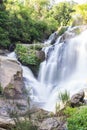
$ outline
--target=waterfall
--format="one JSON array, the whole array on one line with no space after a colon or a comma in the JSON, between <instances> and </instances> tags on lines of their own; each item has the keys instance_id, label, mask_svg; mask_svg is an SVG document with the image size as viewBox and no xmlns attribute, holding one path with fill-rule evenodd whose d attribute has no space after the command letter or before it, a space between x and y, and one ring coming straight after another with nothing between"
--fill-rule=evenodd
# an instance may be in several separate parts
<instances>
[{"instance_id":1,"label":"waterfall","mask_svg":"<svg viewBox=\"0 0 87 130\"><path fill-rule=\"evenodd\" d=\"M45 88L45 97L47 97L46 102L46 103L44 106L45 109L49 110L53 110L55 106L55 104L58 100L58 92L63 92L66 90L71 93L69 94L71 95L85 88L86 88L87 84L87 30L81 33L81 34L70 39L61 43L60 44L60 40L57 40L53 46L52 44L50 48L49 46L47 51L46 49L46 56L48 52L48 59L42 63L41 62L40 68L38 80L43 87L44 84ZM42 93L44 93L43 90Z\"/></svg>"},{"instance_id":2,"label":"waterfall","mask_svg":"<svg viewBox=\"0 0 87 130\"><path fill-rule=\"evenodd\" d=\"M58 101L58 94L59 92L63 92L66 90L71 93L69 94L71 95L87 87L87 30L86 30L79 35L62 42L60 42L61 37L60 37L56 40L55 44L52 45L43 49L45 52L47 57L45 61L40 64L40 68L39 72L38 79L36 79L30 69L24 66L22 66L23 70L23 76L25 80L24 81L27 89L29 89L31 86L31 97L34 101L42 103L42 105L41 107L47 110L52 111L54 110L56 102Z\"/></svg>"}]
</instances>

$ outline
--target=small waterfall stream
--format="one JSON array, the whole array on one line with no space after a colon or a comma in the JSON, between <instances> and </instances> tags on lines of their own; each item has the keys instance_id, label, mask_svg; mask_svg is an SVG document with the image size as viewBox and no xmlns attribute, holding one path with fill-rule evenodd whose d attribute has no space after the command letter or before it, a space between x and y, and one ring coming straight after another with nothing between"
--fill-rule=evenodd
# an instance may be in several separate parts
<instances>
[{"instance_id":1,"label":"small waterfall stream","mask_svg":"<svg viewBox=\"0 0 87 130\"><path fill-rule=\"evenodd\" d=\"M47 109L45 110L53 111L55 107L56 102L58 99L58 92L62 92L66 90L70 92L71 95L81 90L82 89L87 87L87 30L81 33L81 34L66 41L62 42L61 43L59 39L56 40L55 44L50 46L45 49L44 50L46 54L48 57L42 64L41 62L38 78L36 80L30 69L24 66L22 66L23 70L23 75L25 79L24 81L27 89L32 88L32 92L31 90L33 100L37 102L43 103L42 108Z\"/></svg>"}]
</instances>

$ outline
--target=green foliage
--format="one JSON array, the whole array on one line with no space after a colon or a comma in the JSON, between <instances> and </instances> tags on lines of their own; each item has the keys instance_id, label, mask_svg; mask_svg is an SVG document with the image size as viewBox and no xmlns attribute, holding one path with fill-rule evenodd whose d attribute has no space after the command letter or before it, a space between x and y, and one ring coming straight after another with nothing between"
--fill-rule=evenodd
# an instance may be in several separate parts
<instances>
[{"instance_id":1,"label":"green foliage","mask_svg":"<svg viewBox=\"0 0 87 130\"><path fill-rule=\"evenodd\" d=\"M87 130L87 107L83 108L82 108L77 111L78 112L73 113L73 115L69 118L68 119L68 130Z\"/></svg>"},{"instance_id":2,"label":"green foliage","mask_svg":"<svg viewBox=\"0 0 87 130\"><path fill-rule=\"evenodd\" d=\"M32 50L29 46L25 46L23 45L17 44L16 46L16 50L15 50L17 55L18 55L19 60L24 64L27 65L34 65L38 66L40 64L40 60L36 57L36 52L35 48L33 49Z\"/></svg>"},{"instance_id":3,"label":"green foliage","mask_svg":"<svg viewBox=\"0 0 87 130\"><path fill-rule=\"evenodd\" d=\"M87 3L83 4L77 5L74 7L75 10L73 22L74 25L78 25L87 24Z\"/></svg>"},{"instance_id":4,"label":"green foliage","mask_svg":"<svg viewBox=\"0 0 87 130\"><path fill-rule=\"evenodd\" d=\"M25 43L29 44L35 42L33 41L37 41L41 42L45 39L53 32L62 26L67 26L71 24L73 21L73 25L78 24L86 24L87 22L87 4L80 5L76 5L72 2L62 2L57 4L51 5L49 0L26 0L22 1L14 0L7 0L6 2L2 2L2 4L0 4L0 47L7 48L8 50L11 43L15 43L19 41L23 43ZM62 29L60 32L60 36L64 30ZM75 16L72 20L72 15ZM78 20L75 20L75 17L78 18ZM76 11L75 13L73 12Z\"/></svg>"},{"instance_id":5,"label":"green foliage","mask_svg":"<svg viewBox=\"0 0 87 130\"><path fill-rule=\"evenodd\" d=\"M68 117L72 116L76 111L77 113L78 108L74 108L67 106L64 110L64 114Z\"/></svg>"},{"instance_id":6,"label":"green foliage","mask_svg":"<svg viewBox=\"0 0 87 130\"><path fill-rule=\"evenodd\" d=\"M59 99L64 103L66 103L70 98L70 96L68 92L67 91L66 89L63 93L60 92L58 96Z\"/></svg>"},{"instance_id":7,"label":"green foliage","mask_svg":"<svg viewBox=\"0 0 87 130\"><path fill-rule=\"evenodd\" d=\"M10 42L9 35L7 31L0 27L0 46L6 48L8 48L10 44Z\"/></svg>"},{"instance_id":8,"label":"green foliage","mask_svg":"<svg viewBox=\"0 0 87 130\"><path fill-rule=\"evenodd\" d=\"M8 47L10 44L9 34L7 29L8 23L8 13L5 9L5 8L4 4L0 4L0 46L5 48L9 48Z\"/></svg>"},{"instance_id":9,"label":"green foliage","mask_svg":"<svg viewBox=\"0 0 87 130\"><path fill-rule=\"evenodd\" d=\"M58 5L53 6L52 10L50 12L52 16L53 16L56 21L57 19L58 25L59 26L66 26L71 23L70 22L70 21L72 17L71 15L73 11L74 13L73 7L72 9L73 5L69 2L62 2L60 3L56 4Z\"/></svg>"},{"instance_id":10,"label":"green foliage","mask_svg":"<svg viewBox=\"0 0 87 130\"><path fill-rule=\"evenodd\" d=\"M3 89L1 85L1 82L0 84L0 94L3 94Z\"/></svg>"}]
</instances>

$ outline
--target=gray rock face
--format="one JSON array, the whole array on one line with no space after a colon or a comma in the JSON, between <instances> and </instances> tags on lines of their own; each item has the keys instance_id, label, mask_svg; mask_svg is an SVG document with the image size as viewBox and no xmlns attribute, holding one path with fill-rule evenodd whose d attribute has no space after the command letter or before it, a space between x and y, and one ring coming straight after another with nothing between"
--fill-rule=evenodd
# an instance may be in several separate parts
<instances>
[{"instance_id":1,"label":"gray rock face","mask_svg":"<svg viewBox=\"0 0 87 130\"><path fill-rule=\"evenodd\" d=\"M84 96L85 96L84 92L80 92L78 93L77 93L71 97L71 98L70 102L72 107L78 106L82 104L83 102L84 104Z\"/></svg>"},{"instance_id":2,"label":"gray rock face","mask_svg":"<svg viewBox=\"0 0 87 130\"><path fill-rule=\"evenodd\" d=\"M53 129L58 130L58 125L59 127L60 123L56 118L48 118L46 119L42 122L39 130L55 130Z\"/></svg>"},{"instance_id":3,"label":"gray rock face","mask_svg":"<svg viewBox=\"0 0 87 130\"><path fill-rule=\"evenodd\" d=\"M23 95L21 95L23 91L22 92L24 85L22 78L23 78L22 75L22 69L19 63L15 60L13 60L4 56L0 56L0 82L1 86L3 89L4 95L9 98L19 98Z\"/></svg>"}]
</instances>

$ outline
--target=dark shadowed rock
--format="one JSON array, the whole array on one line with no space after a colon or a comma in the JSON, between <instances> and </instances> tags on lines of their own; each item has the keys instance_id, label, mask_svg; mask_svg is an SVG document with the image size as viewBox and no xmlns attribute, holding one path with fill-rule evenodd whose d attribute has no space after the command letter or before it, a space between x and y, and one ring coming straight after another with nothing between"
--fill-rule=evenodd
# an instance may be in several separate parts
<instances>
[{"instance_id":1,"label":"dark shadowed rock","mask_svg":"<svg viewBox=\"0 0 87 130\"><path fill-rule=\"evenodd\" d=\"M71 97L71 98L70 102L72 107L78 106L82 104L83 102L84 104L84 96L85 96L84 92L80 92L78 93L77 93Z\"/></svg>"}]
</instances>

